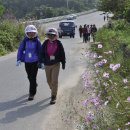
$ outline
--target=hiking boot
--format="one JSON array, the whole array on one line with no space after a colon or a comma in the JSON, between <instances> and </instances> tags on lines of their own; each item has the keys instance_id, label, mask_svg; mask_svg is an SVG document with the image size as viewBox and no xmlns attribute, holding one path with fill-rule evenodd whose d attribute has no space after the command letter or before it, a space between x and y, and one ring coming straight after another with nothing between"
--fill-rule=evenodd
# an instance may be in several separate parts
<instances>
[{"instance_id":1,"label":"hiking boot","mask_svg":"<svg viewBox=\"0 0 130 130\"><path fill-rule=\"evenodd\" d=\"M50 104L55 104L56 102L56 96L52 95L51 99Z\"/></svg>"},{"instance_id":2,"label":"hiking boot","mask_svg":"<svg viewBox=\"0 0 130 130\"><path fill-rule=\"evenodd\" d=\"M30 95L28 99L28 101L30 101L34 100L34 96L32 96Z\"/></svg>"}]
</instances>

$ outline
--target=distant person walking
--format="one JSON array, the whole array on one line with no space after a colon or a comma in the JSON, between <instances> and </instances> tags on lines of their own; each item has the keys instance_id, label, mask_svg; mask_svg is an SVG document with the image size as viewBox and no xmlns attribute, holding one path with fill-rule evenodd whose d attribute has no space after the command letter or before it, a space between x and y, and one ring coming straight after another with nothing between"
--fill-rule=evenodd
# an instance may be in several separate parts
<instances>
[{"instance_id":1,"label":"distant person walking","mask_svg":"<svg viewBox=\"0 0 130 130\"><path fill-rule=\"evenodd\" d=\"M88 39L87 30L87 26L88 25L84 24L83 31L83 44L85 42L86 44Z\"/></svg>"},{"instance_id":2,"label":"distant person walking","mask_svg":"<svg viewBox=\"0 0 130 130\"><path fill-rule=\"evenodd\" d=\"M43 45L42 43L41 56L41 62L44 63L45 67L45 71L48 85L49 85L51 92L51 99L50 104L55 104L56 102L57 93L58 89L58 79L60 67L60 61L62 65L62 67L63 71L65 69L65 65L66 61L64 49L62 43L57 38L58 33L56 29L55 28L51 28L49 29L48 29L46 34L48 39L44 41Z\"/></svg>"},{"instance_id":3,"label":"distant person walking","mask_svg":"<svg viewBox=\"0 0 130 130\"><path fill-rule=\"evenodd\" d=\"M81 24L79 27L79 33L80 39L82 37L83 33L83 28Z\"/></svg>"},{"instance_id":4,"label":"distant person walking","mask_svg":"<svg viewBox=\"0 0 130 130\"><path fill-rule=\"evenodd\" d=\"M91 28L88 24L87 26L87 41L90 42L90 38Z\"/></svg>"},{"instance_id":5,"label":"distant person walking","mask_svg":"<svg viewBox=\"0 0 130 130\"><path fill-rule=\"evenodd\" d=\"M41 43L39 39L38 38L38 33L37 28L33 25L28 25L25 29L25 33L26 35L21 42L18 49L17 57L17 61L16 65L19 66L23 61L25 64L25 68L29 82L30 83L29 88L29 94L28 101L33 100L37 90L37 77L36 79L38 70L39 57L41 48Z\"/></svg>"},{"instance_id":6,"label":"distant person walking","mask_svg":"<svg viewBox=\"0 0 130 130\"><path fill-rule=\"evenodd\" d=\"M109 19L109 14L107 14L107 22Z\"/></svg>"},{"instance_id":7,"label":"distant person walking","mask_svg":"<svg viewBox=\"0 0 130 130\"><path fill-rule=\"evenodd\" d=\"M96 25L94 23L91 28L91 34L93 41L94 43L95 41L97 29Z\"/></svg>"},{"instance_id":8,"label":"distant person walking","mask_svg":"<svg viewBox=\"0 0 130 130\"><path fill-rule=\"evenodd\" d=\"M104 14L104 22L106 20L106 16Z\"/></svg>"}]
</instances>

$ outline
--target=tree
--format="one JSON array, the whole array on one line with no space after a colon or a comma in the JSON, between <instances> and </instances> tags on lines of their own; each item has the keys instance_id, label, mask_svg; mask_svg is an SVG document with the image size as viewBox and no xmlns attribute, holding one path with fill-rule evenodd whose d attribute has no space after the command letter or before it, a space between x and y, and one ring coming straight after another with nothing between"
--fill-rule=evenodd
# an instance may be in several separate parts
<instances>
[{"instance_id":1,"label":"tree","mask_svg":"<svg viewBox=\"0 0 130 130\"><path fill-rule=\"evenodd\" d=\"M58 9L62 9L66 12L62 14L66 14L68 12L74 12L74 13L87 10L95 6L92 5L94 5L96 0L68 0L69 8L67 8L66 3L67 5L67 0L1 0L3 5L15 15L17 19L22 18L26 17L24 16L32 17L33 13L34 14L38 14L37 18L41 18L45 16L48 17L58 16L56 15L60 14L61 16L62 10L58 10ZM47 9L43 8L41 13L40 11L39 14L37 10L41 10L41 9L37 9L44 5L46 8ZM42 15L43 13L44 15L44 16ZM46 14L44 13L45 12L46 12ZM36 13L34 12L36 11ZM43 10L46 10L44 11ZM61 12L58 12L59 11Z\"/></svg>"},{"instance_id":2,"label":"tree","mask_svg":"<svg viewBox=\"0 0 130 130\"><path fill-rule=\"evenodd\" d=\"M98 7L99 10L107 12L111 12L118 18L126 18L126 16L129 11L128 11L130 8L130 0L99 0Z\"/></svg>"},{"instance_id":3,"label":"tree","mask_svg":"<svg viewBox=\"0 0 130 130\"><path fill-rule=\"evenodd\" d=\"M4 6L2 4L0 0L0 18L2 16L5 10Z\"/></svg>"}]
</instances>

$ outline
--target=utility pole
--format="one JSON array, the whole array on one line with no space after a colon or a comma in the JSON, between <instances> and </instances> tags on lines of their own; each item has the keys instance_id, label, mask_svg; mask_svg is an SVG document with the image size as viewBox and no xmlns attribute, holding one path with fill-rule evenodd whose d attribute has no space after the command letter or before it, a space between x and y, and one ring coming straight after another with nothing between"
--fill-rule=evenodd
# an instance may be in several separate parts
<instances>
[{"instance_id":1,"label":"utility pole","mask_svg":"<svg viewBox=\"0 0 130 130\"><path fill-rule=\"evenodd\" d=\"M68 8L68 0L66 1L67 3L67 10Z\"/></svg>"}]
</instances>

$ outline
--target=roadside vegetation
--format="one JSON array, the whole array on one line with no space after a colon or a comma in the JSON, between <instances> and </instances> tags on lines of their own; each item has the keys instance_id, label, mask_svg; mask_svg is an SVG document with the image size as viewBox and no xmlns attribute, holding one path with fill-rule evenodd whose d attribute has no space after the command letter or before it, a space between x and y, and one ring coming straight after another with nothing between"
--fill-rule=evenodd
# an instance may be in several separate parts
<instances>
[{"instance_id":1,"label":"roadside vegetation","mask_svg":"<svg viewBox=\"0 0 130 130\"><path fill-rule=\"evenodd\" d=\"M126 0L119 4L120 0L111 1L109 0L100 0L99 5L99 9L105 12L104 16L106 12L112 12L114 15L113 19L108 22L103 28L99 29L96 35L96 43L91 43L90 48L91 53L89 55L93 60L91 64L93 65L92 69L94 74L93 79L94 83L91 86L88 77L88 73L86 72L82 75L82 79L84 83L84 87L87 93L90 89L93 93L89 95L82 105L86 108L86 113L85 117L81 118L82 122L78 130L129 130L130 128L130 29L129 16L130 10L129 12L130 2Z\"/></svg>"},{"instance_id":2,"label":"roadside vegetation","mask_svg":"<svg viewBox=\"0 0 130 130\"><path fill-rule=\"evenodd\" d=\"M12 52L16 51L19 45L21 40L22 40L25 35L24 28L25 30L25 26L24 24L19 22L15 20L1 20L0 23L0 56L7 54L11 52ZM38 33L40 40L43 40L44 38L43 31L39 28L41 27L37 27L39 34Z\"/></svg>"},{"instance_id":3,"label":"roadside vegetation","mask_svg":"<svg viewBox=\"0 0 130 130\"><path fill-rule=\"evenodd\" d=\"M97 43L91 45L91 49L93 54L94 61L93 64L95 72L95 82L96 96L90 100L89 99L86 103L86 107L91 101L92 105L93 103L94 109L93 113L89 112L86 117L86 121L87 125L86 130L88 129L90 130L94 129L103 130L128 130L130 127L130 58L129 60L130 54L130 36L129 38L130 33L129 22L128 24L125 20L122 20L118 21L113 21L111 29L106 26L99 30L96 36Z\"/></svg>"},{"instance_id":4,"label":"roadside vegetation","mask_svg":"<svg viewBox=\"0 0 130 130\"><path fill-rule=\"evenodd\" d=\"M24 35L24 32L23 25L16 22L17 21L13 21L3 20L5 21L0 21L0 55L4 55L10 52L11 52L15 51L18 46L18 45L20 41Z\"/></svg>"}]
</instances>

